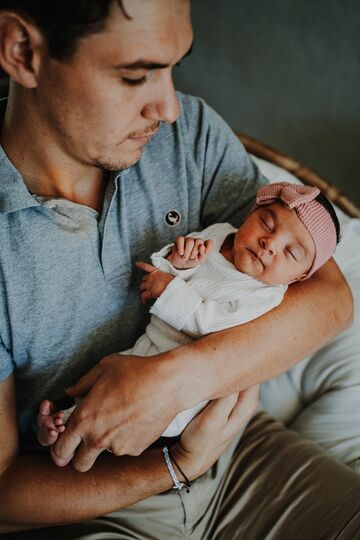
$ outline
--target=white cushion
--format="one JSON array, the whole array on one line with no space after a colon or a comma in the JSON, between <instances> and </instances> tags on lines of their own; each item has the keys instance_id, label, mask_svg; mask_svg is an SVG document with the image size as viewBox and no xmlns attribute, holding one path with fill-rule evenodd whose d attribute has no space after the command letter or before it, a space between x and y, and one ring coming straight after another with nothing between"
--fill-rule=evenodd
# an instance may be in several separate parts
<instances>
[{"instance_id":1,"label":"white cushion","mask_svg":"<svg viewBox=\"0 0 360 540\"><path fill-rule=\"evenodd\" d=\"M355 318L353 326L319 351L279 377L262 385L261 398L266 409L275 417L298 431L304 436L323 446L329 452L360 472L360 220L348 216L340 209L335 207L340 222L342 238L336 250L334 257L349 283L354 298L355 308ZM273 181L285 181L301 183L295 176L278 166L253 156L263 174Z\"/></svg>"}]
</instances>

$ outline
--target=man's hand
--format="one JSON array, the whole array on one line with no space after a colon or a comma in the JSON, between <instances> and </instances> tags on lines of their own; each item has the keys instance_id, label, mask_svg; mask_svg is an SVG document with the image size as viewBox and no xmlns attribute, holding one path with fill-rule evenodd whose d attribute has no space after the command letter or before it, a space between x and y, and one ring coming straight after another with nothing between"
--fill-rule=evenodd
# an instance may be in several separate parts
<instances>
[{"instance_id":1,"label":"man's hand","mask_svg":"<svg viewBox=\"0 0 360 540\"><path fill-rule=\"evenodd\" d=\"M235 393L212 401L191 421L182 434L180 440L176 444L173 451L176 462L180 462L181 468L191 480L205 473L219 457L231 441L246 425L251 418L255 414L258 402L259 386L254 386L239 393Z\"/></svg>"},{"instance_id":2,"label":"man's hand","mask_svg":"<svg viewBox=\"0 0 360 540\"><path fill-rule=\"evenodd\" d=\"M90 469L101 452L109 448L115 455L138 455L159 437L175 416L185 407L180 403L181 383L175 370L171 369L171 360L163 355L148 357L130 356L113 354L104 358L90 371L81 378L67 393L74 397L85 397L70 417L67 423L65 432L61 434L51 451L53 459L58 466L64 466L72 460L75 469L81 472Z\"/></svg>"},{"instance_id":3,"label":"man's hand","mask_svg":"<svg viewBox=\"0 0 360 540\"><path fill-rule=\"evenodd\" d=\"M213 239L205 240L198 238L179 236L177 238L170 254L167 258L176 269L186 269L195 267L204 262L213 248Z\"/></svg>"},{"instance_id":4,"label":"man's hand","mask_svg":"<svg viewBox=\"0 0 360 540\"><path fill-rule=\"evenodd\" d=\"M150 264L143 262L136 262L136 266L147 273L142 279L140 284L141 298L141 302L145 303L149 300L158 298L164 291L168 285L174 278L174 276L168 273L161 271L155 267Z\"/></svg>"}]
</instances>

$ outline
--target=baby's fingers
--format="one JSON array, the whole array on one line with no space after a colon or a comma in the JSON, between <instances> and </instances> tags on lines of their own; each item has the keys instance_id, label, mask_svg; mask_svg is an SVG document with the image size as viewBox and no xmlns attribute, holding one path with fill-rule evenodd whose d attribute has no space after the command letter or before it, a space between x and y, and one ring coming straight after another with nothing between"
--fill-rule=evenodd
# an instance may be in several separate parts
<instances>
[{"instance_id":1,"label":"baby's fingers","mask_svg":"<svg viewBox=\"0 0 360 540\"><path fill-rule=\"evenodd\" d=\"M196 238L195 241L193 248L190 254L190 259L195 259L198 257L199 253L200 247L204 245L204 243L203 239L199 238Z\"/></svg>"},{"instance_id":2,"label":"baby's fingers","mask_svg":"<svg viewBox=\"0 0 360 540\"><path fill-rule=\"evenodd\" d=\"M209 255L210 253L213 249L214 245L214 241L211 239L209 239L204 242L205 247L206 255Z\"/></svg>"},{"instance_id":3,"label":"baby's fingers","mask_svg":"<svg viewBox=\"0 0 360 540\"><path fill-rule=\"evenodd\" d=\"M177 251L180 256L183 256L184 254L185 237L181 236L179 236L178 238L177 236L175 243Z\"/></svg>"},{"instance_id":4,"label":"baby's fingers","mask_svg":"<svg viewBox=\"0 0 360 540\"><path fill-rule=\"evenodd\" d=\"M199 248L198 260L199 264L202 264L206 259L207 258L206 249L204 245L201 245Z\"/></svg>"},{"instance_id":5,"label":"baby's fingers","mask_svg":"<svg viewBox=\"0 0 360 540\"><path fill-rule=\"evenodd\" d=\"M187 259L189 258L193 248L195 244L195 240L193 238L187 237L185 240L184 251L184 255L185 259Z\"/></svg>"}]
</instances>

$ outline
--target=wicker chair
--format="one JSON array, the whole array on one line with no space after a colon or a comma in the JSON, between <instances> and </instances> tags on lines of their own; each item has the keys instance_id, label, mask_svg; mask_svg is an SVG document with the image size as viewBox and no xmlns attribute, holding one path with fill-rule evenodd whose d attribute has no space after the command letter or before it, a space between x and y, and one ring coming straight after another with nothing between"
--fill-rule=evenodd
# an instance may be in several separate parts
<instances>
[{"instance_id":1,"label":"wicker chair","mask_svg":"<svg viewBox=\"0 0 360 540\"><path fill-rule=\"evenodd\" d=\"M308 168L289 157L245 134L236 132L236 134L247 150L251 154L266 161L270 162L288 171L306 184L318 187L328 199L339 207L347 214L351 217L360 218L360 209L345 196L336 188L324 179Z\"/></svg>"}]
</instances>

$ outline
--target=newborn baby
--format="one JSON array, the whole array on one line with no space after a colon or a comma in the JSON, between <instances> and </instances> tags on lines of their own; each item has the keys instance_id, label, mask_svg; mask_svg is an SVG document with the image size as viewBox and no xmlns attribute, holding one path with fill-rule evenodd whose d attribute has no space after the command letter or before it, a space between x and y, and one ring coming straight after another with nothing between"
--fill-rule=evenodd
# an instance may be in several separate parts
<instances>
[{"instance_id":1,"label":"newborn baby","mask_svg":"<svg viewBox=\"0 0 360 540\"><path fill-rule=\"evenodd\" d=\"M142 302L156 299L150 310L152 316L144 334L138 339L133 348L120 354L151 356L185 344L208 333L224 329L250 321L277 306L282 300L288 285L297 281L307 279L331 257L339 240L339 223L332 205L317 188L280 182L262 187L257 193L256 204L238 230L226 223L212 225L200 233L193 233L186 237L178 237L175 243L152 255L152 265L140 262L136 265L147 273L140 284ZM46 400L41 403L38 418L38 440L43 445L53 445L59 434L65 430L65 423L74 408L56 412L52 403ZM201 402L195 406L179 413L162 435L172 437L179 435L189 422L208 402Z\"/></svg>"}]
</instances>

